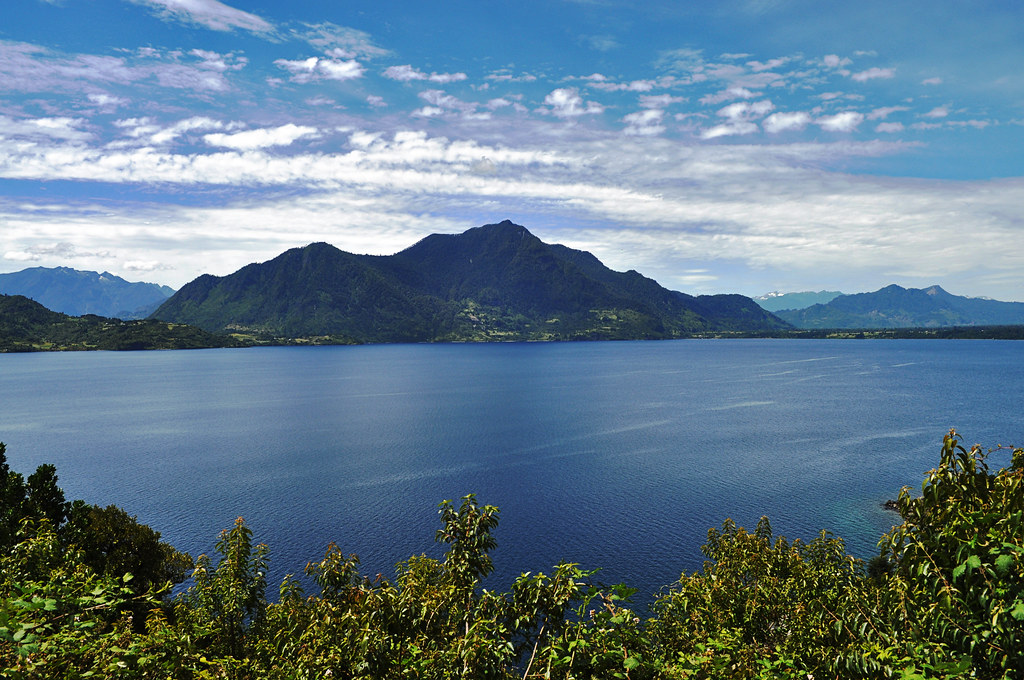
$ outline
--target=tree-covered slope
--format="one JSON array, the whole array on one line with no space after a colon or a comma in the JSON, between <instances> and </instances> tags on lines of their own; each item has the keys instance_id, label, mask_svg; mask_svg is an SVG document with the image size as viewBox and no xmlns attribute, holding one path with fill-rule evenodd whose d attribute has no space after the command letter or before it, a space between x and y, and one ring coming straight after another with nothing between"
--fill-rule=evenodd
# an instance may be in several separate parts
<instances>
[{"instance_id":1,"label":"tree-covered slope","mask_svg":"<svg viewBox=\"0 0 1024 680\"><path fill-rule=\"evenodd\" d=\"M0 295L0 352L14 352L48 350L113 350L184 349L239 346L239 342L229 337L215 334L187 325L149 320L122 320L90 315L75 317L52 311L23 296Z\"/></svg>"},{"instance_id":2,"label":"tree-covered slope","mask_svg":"<svg viewBox=\"0 0 1024 680\"><path fill-rule=\"evenodd\" d=\"M81 271L65 267L48 268L34 267L17 272L0 274L0 293L10 295L22 295L38 302L48 309L75 316L89 314L126 319L144 317L175 292L171 288L151 283L131 282L108 272Z\"/></svg>"},{"instance_id":3,"label":"tree-covered slope","mask_svg":"<svg viewBox=\"0 0 1024 680\"><path fill-rule=\"evenodd\" d=\"M825 304L817 304L805 309L777 311L776 315L799 328L927 328L988 325L1024 325L1024 303L998 301L952 295L938 286L922 289L906 289L896 285L891 285L874 292L840 296Z\"/></svg>"},{"instance_id":4,"label":"tree-covered slope","mask_svg":"<svg viewBox=\"0 0 1024 680\"><path fill-rule=\"evenodd\" d=\"M328 336L338 341L381 342L492 340L537 340L595 338L667 338L720 330L762 330L783 328L787 325L741 296L708 296L696 298L666 289L634 271L622 273L609 270L591 254L543 242L523 227L507 221L452 235L432 235L393 256L357 256L321 243L291 250L265 263L252 264L226 277L203 276L185 286L156 311L152 317L197 325L210 331L241 330L281 337Z\"/></svg>"}]
</instances>

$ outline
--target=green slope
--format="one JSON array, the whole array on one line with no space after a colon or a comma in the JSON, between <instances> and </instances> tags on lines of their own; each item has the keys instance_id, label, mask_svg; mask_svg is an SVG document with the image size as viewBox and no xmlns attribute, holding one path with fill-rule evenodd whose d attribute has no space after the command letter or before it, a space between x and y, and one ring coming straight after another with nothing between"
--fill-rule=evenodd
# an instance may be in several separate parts
<instances>
[{"instance_id":1,"label":"green slope","mask_svg":"<svg viewBox=\"0 0 1024 680\"><path fill-rule=\"evenodd\" d=\"M125 321L92 315L76 317L54 312L23 296L0 295L0 352L13 352L51 350L114 350L185 349L241 346L239 342L229 337L213 334L194 327L151 320L137 320Z\"/></svg>"}]
</instances>

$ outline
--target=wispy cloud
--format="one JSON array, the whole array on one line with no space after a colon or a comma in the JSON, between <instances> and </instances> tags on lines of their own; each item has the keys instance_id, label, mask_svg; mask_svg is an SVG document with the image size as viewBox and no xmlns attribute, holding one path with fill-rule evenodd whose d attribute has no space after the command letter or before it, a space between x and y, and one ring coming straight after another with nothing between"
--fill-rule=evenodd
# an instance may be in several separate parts
<instances>
[{"instance_id":1,"label":"wispy cloud","mask_svg":"<svg viewBox=\"0 0 1024 680\"><path fill-rule=\"evenodd\" d=\"M314 24L303 24L302 29L293 29L292 36L304 41L326 53L335 50L341 50L339 57L345 58L358 57L369 59L390 55L391 51L380 47L373 41L372 36L364 31L328 22L322 22Z\"/></svg>"},{"instance_id":2,"label":"wispy cloud","mask_svg":"<svg viewBox=\"0 0 1024 680\"><path fill-rule=\"evenodd\" d=\"M0 41L0 88L10 91L33 92L61 91L66 92L90 92L98 86L121 85L144 85L153 80L162 87L200 91L224 91L231 88L225 72L240 70L247 62L241 57L197 50L190 53L166 52L151 48L142 48L128 56L117 56L82 54L70 55L58 53L37 45Z\"/></svg>"},{"instance_id":3,"label":"wispy cloud","mask_svg":"<svg viewBox=\"0 0 1024 680\"><path fill-rule=\"evenodd\" d=\"M468 76L463 72L451 73L426 73L414 68L410 65L390 66L383 73L384 76L393 80L404 82L417 81L426 81L438 83L448 83L466 80Z\"/></svg>"},{"instance_id":4,"label":"wispy cloud","mask_svg":"<svg viewBox=\"0 0 1024 680\"><path fill-rule=\"evenodd\" d=\"M875 79L889 79L894 77L895 73L895 69L891 68L884 68L874 67L860 72L854 73L850 76L853 81L862 82Z\"/></svg>"},{"instance_id":5,"label":"wispy cloud","mask_svg":"<svg viewBox=\"0 0 1024 680\"><path fill-rule=\"evenodd\" d=\"M229 6L216 0L128 0L132 3L148 7L162 18L200 26L219 31L228 31L240 29L256 33L268 34L274 31L272 24L259 16Z\"/></svg>"}]
</instances>

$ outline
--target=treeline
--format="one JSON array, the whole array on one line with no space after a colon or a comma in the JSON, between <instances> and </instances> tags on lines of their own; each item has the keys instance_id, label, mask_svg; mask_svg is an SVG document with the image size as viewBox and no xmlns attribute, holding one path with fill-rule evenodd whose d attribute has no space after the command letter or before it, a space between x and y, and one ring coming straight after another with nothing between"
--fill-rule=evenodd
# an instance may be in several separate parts
<instances>
[{"instance_id":1,"label":"treeline","mask_svg":"<svg viewBox=\"0 0 1024 680\"><path fill-rule=\"evenodd\" d=\"M242 518L220 536L215 555L190 560L121 510L65 502L53 466L42 466L27 479L9 469L0 444L0 674L9 678L631 678L1020 678L1024 670L1024 449L1013 450L1010 467L991 471L987 451L961 446L959 434L945 436L938 467L927 474L918 498L903 489L896 503L903 522L880 539L878 556L866 563L848 555L841 539L824 532L807 543L774 536L766 518L751 533L729 521L709 531L703 568L671 585L642 613L630 606L631 588L602 585L575 564L559 564L549 573L524 573L506 593L484 589L500 511L467 495L458 506L443 501L436 540L448 547L443 559L414 556L398 565L393 579L360 575L358 559L330 544L323 558L305 567L317 592L308 595L298 580L287 576L272 599L266 592L267 547L256 543ZM172 597L171 585L182 582L191 570L190 586Z\"/></svg>"}]
</instances>

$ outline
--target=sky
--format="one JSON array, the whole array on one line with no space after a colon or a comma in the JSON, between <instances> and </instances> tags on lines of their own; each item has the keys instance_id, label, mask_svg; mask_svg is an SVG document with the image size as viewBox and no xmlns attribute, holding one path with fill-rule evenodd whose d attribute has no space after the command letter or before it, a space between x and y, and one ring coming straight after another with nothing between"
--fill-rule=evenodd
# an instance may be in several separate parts
<instances>
[{"instance_id":1,"label":"sky","mask_svg":"<svg viewBox=\"0 0 1024 680\"><path fill-rule=\"evenodd\" d=\"M815 290L872 291L893 283L907 287L941 286L955 294L1024 302L1024 6L1016 0L862 0L850 4L805 0L545 0L432 2L375 0L4 0L0 15L0 274L37 266L67 266L179 287L203 273L221 275L319 240L353 253L394 254L431 233L453 233L510 218L543 240L590 251L618 272L634 269L669 288L693 294Z\"/></svg>"}]
</instances>

